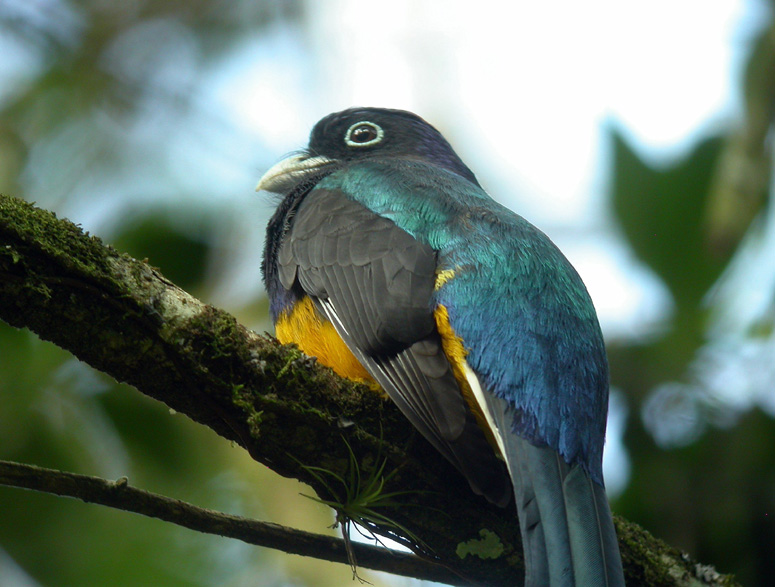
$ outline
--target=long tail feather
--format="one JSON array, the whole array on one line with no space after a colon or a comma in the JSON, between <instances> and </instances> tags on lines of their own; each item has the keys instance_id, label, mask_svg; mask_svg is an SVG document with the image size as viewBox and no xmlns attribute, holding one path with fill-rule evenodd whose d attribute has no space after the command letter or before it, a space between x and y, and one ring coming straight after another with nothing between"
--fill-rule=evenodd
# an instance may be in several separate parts
<instances>
[{"instance_id":1,"label":"long tail feather","mask_svg":"<svg viewBox=\"0 0 775 587\"><path fill-rule=\"evenodd\" d=\"M577 585L619 585L622 574L621 559L610 510L604 488L590 479L580 466L572 467L565 479L566 508L570 538L573 550L574 573Z\"/></svg>"},{"instance_id":2,"label":"long tail feather","mask_svg":"<svg viewBox=\"0 0 775 587\"><path fill-rule=\"evenodd\" d=\"M525 586L530 587L548 586L555 587L621 587L624 582L618 543L604 488L590 478L580 465L569 466L553 448L535 446L511 432L512 413L503 400L491 397L487 400L495 422L503 433L505 456L513 483L525 555L526 577Z\"/></svg>"}]
</instances>

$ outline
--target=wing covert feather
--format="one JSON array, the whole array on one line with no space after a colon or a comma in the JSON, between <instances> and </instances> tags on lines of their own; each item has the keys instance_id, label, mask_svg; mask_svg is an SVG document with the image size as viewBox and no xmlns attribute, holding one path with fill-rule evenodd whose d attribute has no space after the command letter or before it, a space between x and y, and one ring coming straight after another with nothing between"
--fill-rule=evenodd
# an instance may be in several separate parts
<instances>
[{"instance_id":1,"label":"wing covert feather","mask_svg":"<svg viewBox=\"0 0 775 587\"><path fill-rule=\"evenodd\" d=\"M498 460L467 406L443 350L433 314L432 299L436 276L437 254L431 247L415 239L388 219L381 217L343 193L335 190L315 189L308 194L299 206L278 253L278 268L281 282L285 288L301 287L334 326L350 349L421 433L467 477L473 489L496 503L506 504L511 492L505 466Z\"/></svg>"}]
</instances>

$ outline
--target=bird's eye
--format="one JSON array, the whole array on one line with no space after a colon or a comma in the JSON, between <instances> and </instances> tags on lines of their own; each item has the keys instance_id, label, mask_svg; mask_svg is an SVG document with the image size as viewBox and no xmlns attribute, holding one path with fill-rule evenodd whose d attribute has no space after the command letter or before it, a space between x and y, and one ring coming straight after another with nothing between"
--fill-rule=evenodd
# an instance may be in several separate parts
<instances>
[{"instance_id":1,"label":"bird's eye","mask_svg":"<svg viewBox=\"0 0 775 587\"><path fill-rule=\"evenodd\" d=\"M384 138L384 132L381 127L371 122L364 121L353 124L347 131L344 139L346 144L351 147L368 147L378 143Z\"/></svg>"}]
</instances>

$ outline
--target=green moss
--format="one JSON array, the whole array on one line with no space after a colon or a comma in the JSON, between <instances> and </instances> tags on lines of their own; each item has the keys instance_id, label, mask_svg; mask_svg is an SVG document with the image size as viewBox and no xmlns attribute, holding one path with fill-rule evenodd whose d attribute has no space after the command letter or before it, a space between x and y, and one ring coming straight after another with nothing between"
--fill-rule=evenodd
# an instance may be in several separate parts
<instances>
[{"instance_id":1,"label":"green moss","mask_svg":"<svg viewBox=\"0 0 775 587\"><path fill-rule=\"evenodd\" d=\"M297 377L299 376L298 370L293 369L297 364L298 362L307 358L305 354L294 345L285 345L288 350L285 365L279 370L276 376L280 380L290 372ZM307 376L307 373L301 373L302 377Z\"/></svg>"},{"instance_id":2,"label":"green moss","mask_svg":"<svg viewBox=\"0 0 775 587\"><path fill-rule=\"evenodd\" d=\"M248 416L247 421L252 438L258 438L260 435L261 426L263 419L264 410L257 410L259 411L254 411Z\"/></svg>"},{"instance_id":3,"label":"green moss","mask_svg":"<svg viewBox=\"0 0 775 587\"><path fill-rule=\"evenodd\" d=\"M15 265L20 261L22 257L17 250L10 245L6 245L0 252L3 256L7 256L11 258L11 263Z\"/></svg>"},{"instance_id":4,"label":"green moss","mask_svg":"<svg viewBox=\"0 0 775 587\"><path fill-rule=\"evenodd\" d=\"M481 529L479 532L480 538L474 538L458 544L456 551L457 556L462 559L469 555L478 557L484 559L495 559L501 557L504 551L504 546L497 534L487 529Z\"/></svg>"}]
</instances>

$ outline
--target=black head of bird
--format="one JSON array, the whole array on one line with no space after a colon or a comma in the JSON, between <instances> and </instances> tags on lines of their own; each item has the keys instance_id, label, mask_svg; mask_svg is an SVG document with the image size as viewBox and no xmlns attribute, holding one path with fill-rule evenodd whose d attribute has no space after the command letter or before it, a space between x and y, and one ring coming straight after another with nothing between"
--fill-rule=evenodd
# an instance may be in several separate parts
<instances>
[{"instance_id":1,"label":"black head of bird","mask_svg":"<svg viewBox=\"0 0 775 587\"><path fill-rule=\"evenodd\" d=\"M412 158L433 163L454 172L472 183L479 185L473 173L462 161L440 132L415 114L399 110L360 108L353 108L326 116L315 125L311 133L308 148L302 152L283 161L265 174L257 189L281 193L302 178L319 177L333 170L333 165L374 158Z\"/></svg>"}]
</instances>

